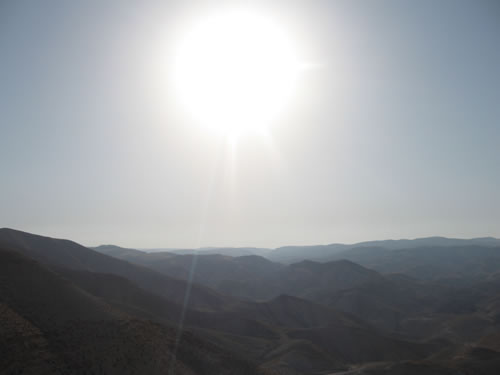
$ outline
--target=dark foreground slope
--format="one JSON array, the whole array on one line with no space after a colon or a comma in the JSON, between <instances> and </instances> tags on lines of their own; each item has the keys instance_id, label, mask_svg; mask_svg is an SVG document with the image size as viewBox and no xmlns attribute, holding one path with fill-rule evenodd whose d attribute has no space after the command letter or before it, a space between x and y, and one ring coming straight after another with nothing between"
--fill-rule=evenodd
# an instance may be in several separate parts
<instances>
[{"instance_id":1,"label":"dark foreground slope","mask_svg":"<svg viewBox=\"0 0 500 375\"><path fill-rule=\"evenodd\" d=\"M258 374L264 371L282 375L321 374L343 371L363 373L417 373L426 369L428 373L445 374L452 369L462 374L480 374L496 364L496 356L500 351L500 275L494 272L479 284L462 288L416 280L404 275L384 275L349 261L332 261L324 264L308 261L282 267L259 257L207 256L201 264L201 280L211 283L227 282L253 289L254 293L268 294L273 298L255 301L227 298L205 286L194 286L195 303L181 308L187 283L126 261L108 257L69 241L52 239L9 230L0 230L0 241L11 247L0 254L0 350L6 354L0 361L0 372L11 373L22 370L26 373L167 373L170 366L175 366L176 374ZM195 257L166 254L156 254L162 262L171 257L177 258L173 265L187 269ZM175 365L172 361L180 315L185 317ZM143 256L128 249L128 256Z\"/></svg>"},{"instance_id":2,"label":"dark foreground slope","mask_svg":"<svg viewBox=\"0 0 500 375\"><path fill-rule=\"evenodd\" d=\"M482 348L472 348L450 360L444 361L410 361L396 362L376 363L365 365L357 366L348 371L337 372L330 375L419 375L423 374L428 375L498 375L500 368L500 353Z\"/></svg>"},{"instance_id":3,"label":"dark foreground slope","mask_svg":"<svg viewBox=\"0 0 500 375\"><path fill-rule=\"evenodd\" d=\"M40 236L11 229L3 228L0 232L0 246L13 249L50 267L62 267L70 269L118 275L128 279L150 292L163 296L174 302L182 304L186 293L187 284L183 281L158 273L148 268L140 266L115 258L97 252L71 241ZM227 303L228 299L210 289L197 285L192 285L190 292L190 304L191 308L209 309L219 309Z\"/></svg>"},{"instance_id":4,"label":"dark foreground slope","mask_svg":"<svg viewBox=\"0 0 500 375\"><path fill-rule=\"evenodd\" d=\"M93 353L95 347L101 352L117 350L110 357L120 357L123 349L126 359L136 366L146 358L148 363L157 361L151 357L161 347L169 348L174 334L170 327L178 327L181 308L179 303L168 298L169 292L155 293L136 282L123 276L124 272L112 267L124 267L127 272L150 272L157 277L156 273L145 268L107 257L95 258L95 253L70 241L50 239L14 231L18 251L23 254L35 254L36 259L44 259L46 266L32 262L46 271L36 279L37 288L45 285L43 293L39 291L34 295L30 290L34 272L22 268L5 274L11 292L19 288L19 283L28 285L21 294L9 293L8 308L35 326L40 331L49 348L48 352L66 363L82 363L76 348L81 346L85 357L95 358L95 364L109 359ZM312 374L345 368L359 362L424 358L435 349L434 344L409 342L384 335L360 320L304 299L283 295L266 302L245 302L236 300L206 309L188 308L185 312L184 328L186 333L179 347L179 353L190 353L191 344L187 340L200 340L201 345L213 348L213 356L245 359L240 363L256 363L261 367L284 374ZM137 337L137 345L145 348L137 351L143 355L128 353L128 345L135 349L134 338L130 343L130 336ZM350 264L357 271L370 277L375 273ZM27 308L21 308L18 300L22 295L27 304ZM70 291L65 293L58 287L62 281ZM165 289L172 287L171 278L166 277L165 284ZM299 285L309 285L311 279L300 279ZM142 344L146 337L151 337L153 344ZM143 336L149 329L158 333ZM102 258L105 265L93 263ZM233 370L238 371L240 365L235 364ZM194 366L189 359L185 366ZM158 360L163 368L165 359ZM76 295L83 299L72 300ZM103 269L109 272L94 272ZM222 372L226 365L220 365ZM51 308L48 313L43 308ZM222 267L226 267L225 259Z\"/></svg>"},{"instance_id":5,"label":"dark foreground slope","mask_svg":"<svg viewBox=\"0 0 500 375\"><path fill-rule=\"evenodd\" d=\"M177 347L175 362L176 331L169 326L135 318L102 300L91 295L37 262L12 251L0 249L0 365L0 374L165 374L172 368L177 375L234 374L260 374L261 370L251 363L240 359L216 346L186 331Z\"/></svg>"}]
</instances>

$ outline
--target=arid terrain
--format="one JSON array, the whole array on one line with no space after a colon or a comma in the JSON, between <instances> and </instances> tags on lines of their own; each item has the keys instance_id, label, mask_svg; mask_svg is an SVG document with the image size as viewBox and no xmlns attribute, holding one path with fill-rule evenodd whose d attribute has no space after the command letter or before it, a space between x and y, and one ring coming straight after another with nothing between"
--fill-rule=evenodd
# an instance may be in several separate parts
<instances>
[{"instance_id":1,"label":"arid terrain","mask_svg":"<svg viewBox=\"0 0 500 375\"><path fill-rule=\"evenodd\" d=\"M68 240L54 239L3 228L0 232L0 265L1 373L52 374L62 373L91 374L221 374L457 374L497 374L500 367L500 241L493 239L457 240L440 238L312 247L293 247L274 249L215 249L195 251L142 251L109 245L91 249ZM191 273L194 283L188 283Z\"/></svg>"}]
</instances>

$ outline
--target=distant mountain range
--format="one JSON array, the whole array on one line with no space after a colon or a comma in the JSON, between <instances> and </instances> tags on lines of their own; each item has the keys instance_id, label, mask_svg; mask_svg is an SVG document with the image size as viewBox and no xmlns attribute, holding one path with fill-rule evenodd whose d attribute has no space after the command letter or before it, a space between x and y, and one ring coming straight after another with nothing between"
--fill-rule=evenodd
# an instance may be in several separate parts
<instances>
[{"instance_id":1,"label":"distant mountain range","mask_svg":"<svg viewBox=\"0 0 500 375\"><path fill-rule=\"evenodd\" d=\"M393 250L408 249L420 247L446 247L469 246L474 245L484 247L500 247L500 239L489 237L466 239L461 239L441 237L436 236L423 238L411 239L387 240L368 241L351 244L346 244L336 243L325 245L291 246L285 246L274 249L266 248L240 247L208 247L196 249L172 249L166 248L140 249L145 252L166 252L183 255L196 253L198 254L211 255L215 254L232 256L257 255L265 257L270 260L281 263L288 264L298 262L305 260L326 261L334 259L337 253L356 248L381 248L389 250ZM101 245L103 249L108 246L113 247L113 245Z\"/></svg>"},{"instance_id":2,"label":"distant mountain range","mask_svg":"<svg viewBox=\"0 0 500 375\"><path fill-rule=\"evenodd\" d=\"M495 239L457 240L439 238L311 247L280 248L265 253L266 257L253 254L240 256L199 252L148 252L109 245L90 249L71 241L49 238L10 229L0 230L0 373L51 374L164 374L173 369L176 375L227 374L286 375L309 374L432 374L497 375L500 364L500 250ZM309 254L319 257L291 263L271 261L271 254L277 251L290 261L290 254Z\"/></svg>"},{"instance_id":3,"label":"distant mountain range","mask_svg":"<svg viewBox=\"0 0 500 375\"><path fill-rule=\"evenodd\" d=\"M424 247L411 249L391 250L381 248L359 247L337 253L334 260L322 263L308 260L288 265L272 262L265 258L257 256L232 257L219 255L179 255L168 253L149 253L109 246L98 250L127 261L148 267L169 276L187 280L192 271L195 282L209 287L227 296L249 300L266 300L284 294L305 298L356 315L380 328L393 330L398 329L410 313L423 313L430 304L437 308L442 302L443 294L456 287L466 287L490 280L500 275L500 248L471 245L455 247Z\"/></svg>"},{"instance_id":4,"label":"distant mountain range","mask_svg":"<svg viewBox=\"0 0 500 375\"><path fill-rule=\"evenodd\" d=\"M264 256L268 253L272 251L272 249L265 248L245 247L202 247L204 248L192 249L185 249L163 248L155 248L143 249L141 250L149 253L162 252L170 252L170 253L183 255L196 253L208 255L216 254L223 255L234 256L257 255Z\"/></svg>"}]
</instances>

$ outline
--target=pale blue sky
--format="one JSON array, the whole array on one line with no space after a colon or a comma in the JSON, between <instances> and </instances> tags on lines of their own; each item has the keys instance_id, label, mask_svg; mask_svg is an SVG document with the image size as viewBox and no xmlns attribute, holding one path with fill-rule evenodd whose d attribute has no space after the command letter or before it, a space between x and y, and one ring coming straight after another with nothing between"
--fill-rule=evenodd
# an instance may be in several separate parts
<instances>
[{"instance_id":1,"label":"pale blue sky","mask_svg":"<svg viewBox=\"0 0 500 375\"><path fill-rule=\"evenodd\" d=\"M0 226L73 239L86 244L113 243L129 247L264 246L342 242L437 235L461 237L500 236L500 6L498 1L421 0L417 1L286 1L242 2L272 16L292 36L300 58L316 66L302 74L290 109L271 127L272 146L257 137L247 137L238 144L237 158L232 166L222 139L199 128L179 112L168 74L175 44L190 16L236 2L182 1L11 1L0 2Z\"/></svg>"}]
</instances>

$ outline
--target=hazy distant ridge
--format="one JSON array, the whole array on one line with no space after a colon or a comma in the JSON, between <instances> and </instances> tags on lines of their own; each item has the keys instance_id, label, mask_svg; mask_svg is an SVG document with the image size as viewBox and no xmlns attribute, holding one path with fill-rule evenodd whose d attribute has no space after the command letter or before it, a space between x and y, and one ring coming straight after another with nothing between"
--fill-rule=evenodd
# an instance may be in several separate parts
<instances>
[{"instance_id":1,"label":"hazy distant ridge","mask_svg":"<svg viewBox=\"0 0 500 375\"><path fill-rule=\"evenodd\" d=\"M467 239L449 238L437 236L414 239L382 240L367 241L351 244L334 243L325 245L285 246L274 249L268 248L242 247L206 247L195 249L182 249L164 248L142 249L127 249L112 245L102 245L94 248L95 250L112 255L109 251L115 248L115 251L140 251L149 253L158 252L177 254L216 254L232 256L258 255L279 263L289 264L305 260L324 261L333 260L332 256L338 253L356 248L364 247L362 248L375 247L390 250L395 250L425 247L436 247L467 246L474 245L486 247L500 247L500 239L492 237L484 237Z\"/></svg>"}]
</instances>

